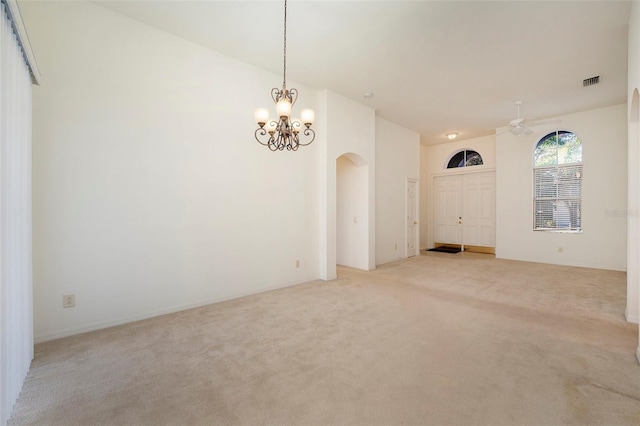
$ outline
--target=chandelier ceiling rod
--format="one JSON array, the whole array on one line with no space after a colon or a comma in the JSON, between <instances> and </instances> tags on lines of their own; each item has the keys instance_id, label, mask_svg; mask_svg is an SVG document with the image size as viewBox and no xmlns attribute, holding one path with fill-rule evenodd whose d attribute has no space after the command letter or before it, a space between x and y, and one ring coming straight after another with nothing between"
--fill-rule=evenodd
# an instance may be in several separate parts
<instances>
[{"instance_id":1,"label":"chandelier ceiling rod","mask_svg":"<svg viewBox=\"0 0 640 426\"><path fill-rule=\"evenodd\" d=\"M287 0L285 0L284 3L284 39L283 46L284 44L283 53L283 88L286 88L286 64L287 42Z\"/></svg>"}]
</instances>

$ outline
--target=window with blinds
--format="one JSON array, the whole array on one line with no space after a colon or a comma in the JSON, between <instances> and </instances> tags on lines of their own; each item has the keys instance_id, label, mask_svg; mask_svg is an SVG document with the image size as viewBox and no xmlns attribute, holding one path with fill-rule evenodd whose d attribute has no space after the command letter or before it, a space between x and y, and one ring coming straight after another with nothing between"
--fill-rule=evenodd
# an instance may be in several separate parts
<instances>
[{"instance_id":1,"label":"window with blinds","mask_svg":"<svg viewBox=\"0 0 640 426\"><path fill-rule=\"evenodd\" d=\"M538 142L534 154L533 182L534 186L534 230L545 231L571 231L578 232L582 230L581 216L583 168L582 161L582 146L578 137L573 133L565 131L558 131L547 135Z\"/></svg>"}]
</instances>

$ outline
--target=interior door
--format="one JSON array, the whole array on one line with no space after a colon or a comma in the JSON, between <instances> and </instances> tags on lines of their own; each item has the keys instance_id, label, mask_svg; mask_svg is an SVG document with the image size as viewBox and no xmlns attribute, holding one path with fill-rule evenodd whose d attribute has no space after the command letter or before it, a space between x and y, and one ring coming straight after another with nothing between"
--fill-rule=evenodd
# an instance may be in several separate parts
<instances>
[{"instance_id":1,"label":"interior door","mask_svg":"<svg viewBox=\"0 0 640 426\"><path fill-rule=\"evenodd\" d=\"M462 222L463 182L463 175L457 175L453 176L440 176L434 178L435 212L435 223L434 242L448 244L463 244L461 220Z\"/></svg>"},{"instance_id":2,"label":"interior door","mask_svg":"<svg viewBox=\"0 0 640 426\"><path fill-rule=\"evenodd\" d=\"M406 200L407 204L406 209L407 213L406 230L406 239L407 243L406 250L406 257L411 257L417 255L418 223L417 219L418 215L417 208L417 180L407 180L407 196Z\"/></svg>"}]
</instances>

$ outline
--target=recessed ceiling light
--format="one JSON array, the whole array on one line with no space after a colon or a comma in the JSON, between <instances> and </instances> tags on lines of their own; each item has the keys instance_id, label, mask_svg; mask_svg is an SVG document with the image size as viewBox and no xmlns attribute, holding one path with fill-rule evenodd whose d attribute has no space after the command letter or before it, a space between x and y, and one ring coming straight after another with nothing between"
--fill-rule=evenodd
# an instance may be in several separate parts
<instances>
[{"instance_id":1,"label":"recessed ceiling light","mask_svg":"<svg viewBox=\"0 0 640 426\"><path fill-rule=\"evenodd\" d=\"M458 134L459 133L447 133L446 136L449 140L453 140L457 138Z\"/></svg>"},{"instance_id":2,"label":"recessed ceiling light","mask_svg":"<svg viewBox=\"0 0 640 426\"><path fill-rule=\"evenodd\" d=\"M373 97L373 93L369 92L365 92L363 96L366 98L371 98Z\"/></svg>"}]
</instances>

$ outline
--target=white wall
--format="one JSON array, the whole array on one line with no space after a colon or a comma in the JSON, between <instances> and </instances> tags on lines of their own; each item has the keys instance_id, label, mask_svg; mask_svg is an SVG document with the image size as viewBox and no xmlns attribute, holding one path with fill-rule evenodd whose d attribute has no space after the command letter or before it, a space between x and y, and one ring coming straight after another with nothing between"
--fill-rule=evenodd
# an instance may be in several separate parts
<instances>
[{"instance_id":1,"label":"white wall","mask_svg":"<svg viewBox=\"0 0 640 426\"><path fill-rule=\"evenodd\" d=\"M294 152L271 152L254 140L253 110L261 105L274 109L269 90L279 84L281 76L270 74L91 4L83 2L24 2L23 14L45 80L34 92L34 295L36 340L44 340L318 278L318 157L321 141ZM300 90L299 106L322 109L320 93L289 83ZM76 308L62 309L63 294L76 294Z\"/></svg>"},{"instance_id":2,"label":"white wall","mask_svg":"<svg viewBox=\"0 0 640 426\"><path fill-rule=\"evenodd\" d=\"M322 113L326 115L326 121L319 123L321 131L326 135L326 143L321 145L321 151L319 155L320 178L318 195L320 216L319 220L320 232L320 277L325 280L336 279L336 203L337 198L336 189L336 159L345 154L350 154L350 158L356 158L364 165L368 166L368 214L363 219L362 225L367 231L367 269L375 269L375 113L373 109L362 105L331 91L324 90L320 104Z\"/></svg>"},{"instance_id":3,"label":"white wall","mask_svg":"<svg viewBox=\"0 0 640 426\"><path fill-rule=\"evenodd\" d=\"M406 185L407 179L420 179L420 138L418 133L409 130L376 116L376 144L375 148L376 166L376 264L379 265L405 257L405 248L407 244L406 233Z\"/></svg>"},{"instance_id":4,"label":"white wall","mask_svg":"<svg viewBox=\"0 0 640 426\"><path fill-rule=\"evenodd\" d=\"M532 227L532 154L536 144L544 134L535 134L517 137L507 132L497 136L496 147L497 179L496 222L496 256L500 258L625 271L626 267L626 220L627 198L627 140L626 105L618 105L559 117L562 121L558 128L576 133L583 143L583 193L582 220L583 232L578 234L543 232L533 232Z\"/></svg>"},{"instance_id":5,"label":"white wall","mask_svg":"<svg viewBox=\"0 0 640 426\"><path fill-rule=\"evenodd\" d=\"M368 223L362 219L368 217L368 165L359 166L346 156L342 156L337 159L337 168L336 195L337 199L336 210L336 260L337 264L365 270L369 270L368 261Z\"/></svg>"},{"instance_id":6,"label":"white wall","mask_svg":"<svg viewBox=\"0 0 640 426\"><path fill-rule=\"evenodd\" d=\"M427 146L422 145L420 155L422 184L421 189L421 212L422 224L420 238L420 247L424 249L434 247L434 201L432 196L433 192L433 178L437 176L494 170L496 166L496 160L495 135L488 136ZM477 151L482 157L484 164L462 169L447 169L448 162L454 154L464 149Z\"/></svg>"}]
</instances>

